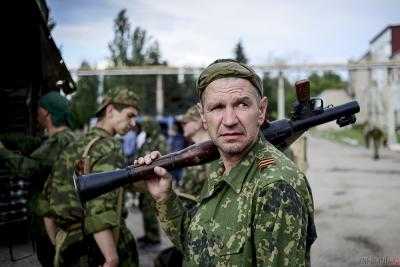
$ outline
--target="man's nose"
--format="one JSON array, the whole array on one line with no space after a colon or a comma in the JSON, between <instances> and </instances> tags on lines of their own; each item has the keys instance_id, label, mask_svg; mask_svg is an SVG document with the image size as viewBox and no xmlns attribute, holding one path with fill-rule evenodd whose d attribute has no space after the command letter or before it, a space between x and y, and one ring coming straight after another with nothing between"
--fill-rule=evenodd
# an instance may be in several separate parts
<instances>
[{"instance_id":1,"label":"man's nose","mask_svg":"<svg viewBox=\"0 0 400 267\"><path fill-rule=\"evenodd\" d=\"M223 113L223 118L222 122L225 126L230 127L235 125L236 123L237 125L238 120L237 116L233 108L228 107L227 109L226 107L224 114Z\"/></svg>"}]
</instances>

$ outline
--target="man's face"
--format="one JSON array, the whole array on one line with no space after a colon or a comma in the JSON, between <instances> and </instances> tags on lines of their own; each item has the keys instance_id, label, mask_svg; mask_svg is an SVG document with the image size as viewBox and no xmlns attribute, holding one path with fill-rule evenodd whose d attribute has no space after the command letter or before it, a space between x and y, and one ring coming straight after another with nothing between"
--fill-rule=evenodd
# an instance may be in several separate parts
<instances>
[{"instance_id":1,"label":"man's face","mask_svg":"<svg viewBox=\"0 0 400 267\"><path fill-rule=\"evenodd\" d=\"M114 131L119 134L122 135L126 134L129 130L133 129L135 125L135 118L136 118L138 114L138 110L133 107L127 107L119 111L113 107L110 118L110 122L113 127Z\"/></svg>"},{"instance_id":2,"label":"man's face","mask_svg":"<svg viewBox=\"0 0 400 267\"><path fill-rule=\"evenodd\" d=\"M192 120L185 122L182 123L184 133L184 137L192 141L193 141L192 138L196 133L198 131L203 127L202 124L200 117L198 120Z\"/></svg>"},{"instance_id":3,"label":"man's face","mask_svg":"<svg viewBox=\"0 0 400 267\"><path fill-rule=\"evenodd\" d=\"M255 142L258 136L260 126L263 122L265 118L265 113L267 105L267 101L266 97L261 99L253 85L249 81L239 78L224 78L216 80L209 84L203 93L202 100L203 100L202 117L204 128L208 130L210 136L221 152L227 156L235 156L244 153L247 148Z\"/></svg>"},{"instance_id":4,"label":"man's face","mask_svg":"<svg viewBox=\"0 0 400 267\"><path fill-rule=\"evenodd\" d=\"M45 129L46 127L46 122L48 118L48 116L50 116L49 112L45 109L39 106L37 110L37 120L41 128Z\"/></svg>"}]
</instances>

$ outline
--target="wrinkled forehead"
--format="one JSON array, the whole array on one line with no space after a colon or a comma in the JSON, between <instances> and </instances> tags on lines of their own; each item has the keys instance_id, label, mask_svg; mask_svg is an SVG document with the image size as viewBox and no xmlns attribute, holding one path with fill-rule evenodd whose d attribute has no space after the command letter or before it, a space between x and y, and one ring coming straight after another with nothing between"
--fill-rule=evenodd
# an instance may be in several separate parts
<instances>
[{"instance_id":1,"label":"wrinkled forehead","mask_svg":"<svg viewBox=\"0 0 400 267\"><path fill-rule=\"evenodd\" d=\"M212 102L231 101L237 98L247 97L257 99L257 90L248 80L240 78L222 78L217 80L216 80L209 84L206 88L204 92L202 97L204 102Z\"/></svg>"}]
</instances>

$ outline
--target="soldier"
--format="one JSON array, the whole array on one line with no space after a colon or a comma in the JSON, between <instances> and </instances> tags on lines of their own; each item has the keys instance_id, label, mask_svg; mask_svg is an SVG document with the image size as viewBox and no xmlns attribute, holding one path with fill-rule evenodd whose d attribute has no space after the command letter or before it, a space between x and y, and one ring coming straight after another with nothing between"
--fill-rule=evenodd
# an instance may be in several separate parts
<instances>
[{"instance_id":1,"label":"soldier","mask_svg":"<svg viewBox=\"0 0 400 267\"><path fill-rule=\"evenodd\" d=\"M138 238L138 243L139 247L144 248L148 248L152 246L160 244L160 231L158 221L155 212L155 210L152 199L148 192L144 192L139 194L139 207L142 213L144 232L144 236ZM151 119L147 117L145 117L141 127L146 136L143 144L138 150L137 155L144 155L149 153L155 150L160 150L163 154L167 152L167 148L166 141L164 137L161 132L161 129L157 121Z\"/></svg>"},{"instance_id":2,"label":"soldier","mask_svg":"<svg viewBox=\"0 0 400 267\"><path fill-rule=\"evenodd\" d=\"M176 188L176 192L182 201L185 208L190 209L194 208L197 205L201 190L210 172L210 167L211 163L189 167L184 170L181 182ZM181 122L183 129L183 134L189 143L200 143L209 140L210 138L207 132L203 127L198 107L195 105L188 109L182 118ZM154 267L175 266L173 267L182 266L182 262L183 256L176 247L170 247L160 252L154 262Z\"/></svg>"},{"instance_id":3,"label":"soldier","mask_svg":"<svg viewBox=\"0 0 400 267\"><path fill-rule=\"evenodd\" d=\"M74 140L74 134L69 128L71 121L71 115L68 100L57 92L53 91L40 98L37 113L37 119L40 127L46 130L48 135L48 139L28 157L16 154L4 148L0 148L0 158L13 174L17 176L32 177L33 188L32 189L32 194L29 205L33 214L32 218L33 228L33 237L36 248L38 259L42 266L52 266L54 254L54 248L46 233L45 228L40 217L44 216L47 210L47 205L40 193L48 179L51 179L51 171L53 166L66 146Z\"/></svg>"},{"instance_id":4,"label":"soldier","mask_svg":"<svg viewBox=\"0 0 400 267\"><path fill-rule=\"evenodd\" d=\"M138 113L138 99L133 92L123 88L116 88L108 92L96 114L98 121L95 127L70 146L66 150L61 156L61 160L54 166L54 176L50 187L49 194L51 212L49 216L54 217L58 228L54 237L56 248L54 266L138 266L138 256L134 239L132 235L126 226L121 215L123 206L123 188L113 191L87 203L83 210L76 195L72 178L74 174L79 175L92 172L100 172L122 167L124 160L120 142L113 137L117 134L123 135L135 124L134 120Z\"/></svg>"},{"instance_id":5,"label":"soldier","mask_svg":"<svg viewBox=\"0 0 400 267\"><path fill-rule=\"evenodd\" d=\"M181 203L171 188L171 177L165 169L158 167L154 168L155 177L147 181L147 186L155 201L159 219L163 228L173 242L184 254L184 266L309 266L310 247L316 237L313 215L314 211L311 190L304 174L278 150L265 140L260 133L260 127L264 120L267 103L260 78L250 67L235 60L217 60L206 68L198 78L197 88L200 101L202 122L219 151L221 159L215 163L202 191L197 209L189 213L183 208ZM138 164L149 164L161 154L153 152L138 160Z\"/></svg>"},{"instance_id":6,"label":"soldier","mask_svg":"<svg viewBox=\"0 0 400 267\"><path fill-rule=\"evenodd\" d=\"M371 86L367 88L366 93L366 107L368 116L366 124L363 130L363 132L366 146L368 149L372 138L373 144L373 159L377 161L380 157L379 154L379 150L381 146L385 141L387 135L385 122L386 120L385 115L385 106L384 99L377 85L376 81L372 81Z\"/></svg>"},{"instance_id":7,"label":"soldier","mask_svg":"<svg viewBox=\"0 0 400 267\"><path fill-rule=\"evenodd\" d=\"M186 168L183 175L182 182L178 188L179 192L191 195L197 198L200 194L202 188L209 172L210 164L205 164ZM193 143L198 143L206 141L210 139L210 138L207 132L203 127L201 119L200 114L196 105L188 109L182 119L183 130L184 132L184 137L189 141Z\"/></svg>"}]
</instances>

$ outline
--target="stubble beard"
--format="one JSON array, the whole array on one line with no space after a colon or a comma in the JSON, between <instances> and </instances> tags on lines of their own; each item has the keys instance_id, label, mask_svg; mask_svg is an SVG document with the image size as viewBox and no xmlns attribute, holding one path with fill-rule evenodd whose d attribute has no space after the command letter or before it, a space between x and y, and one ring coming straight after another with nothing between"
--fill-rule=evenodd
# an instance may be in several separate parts
<instances>
[{"instance_id":1,"label":"stubble beard","mask_svg":"<svg viewBox=\"0 0 400 267\"><path fill-rule=\"evenodd\" d=\"M249 145L250 144L236 143L230 143L224 142L220 140L215 140L214 142L221 152L226 155L230 156L234 156L238 155L243 154L246 149Z\"/></svg>"}]
</instances>

